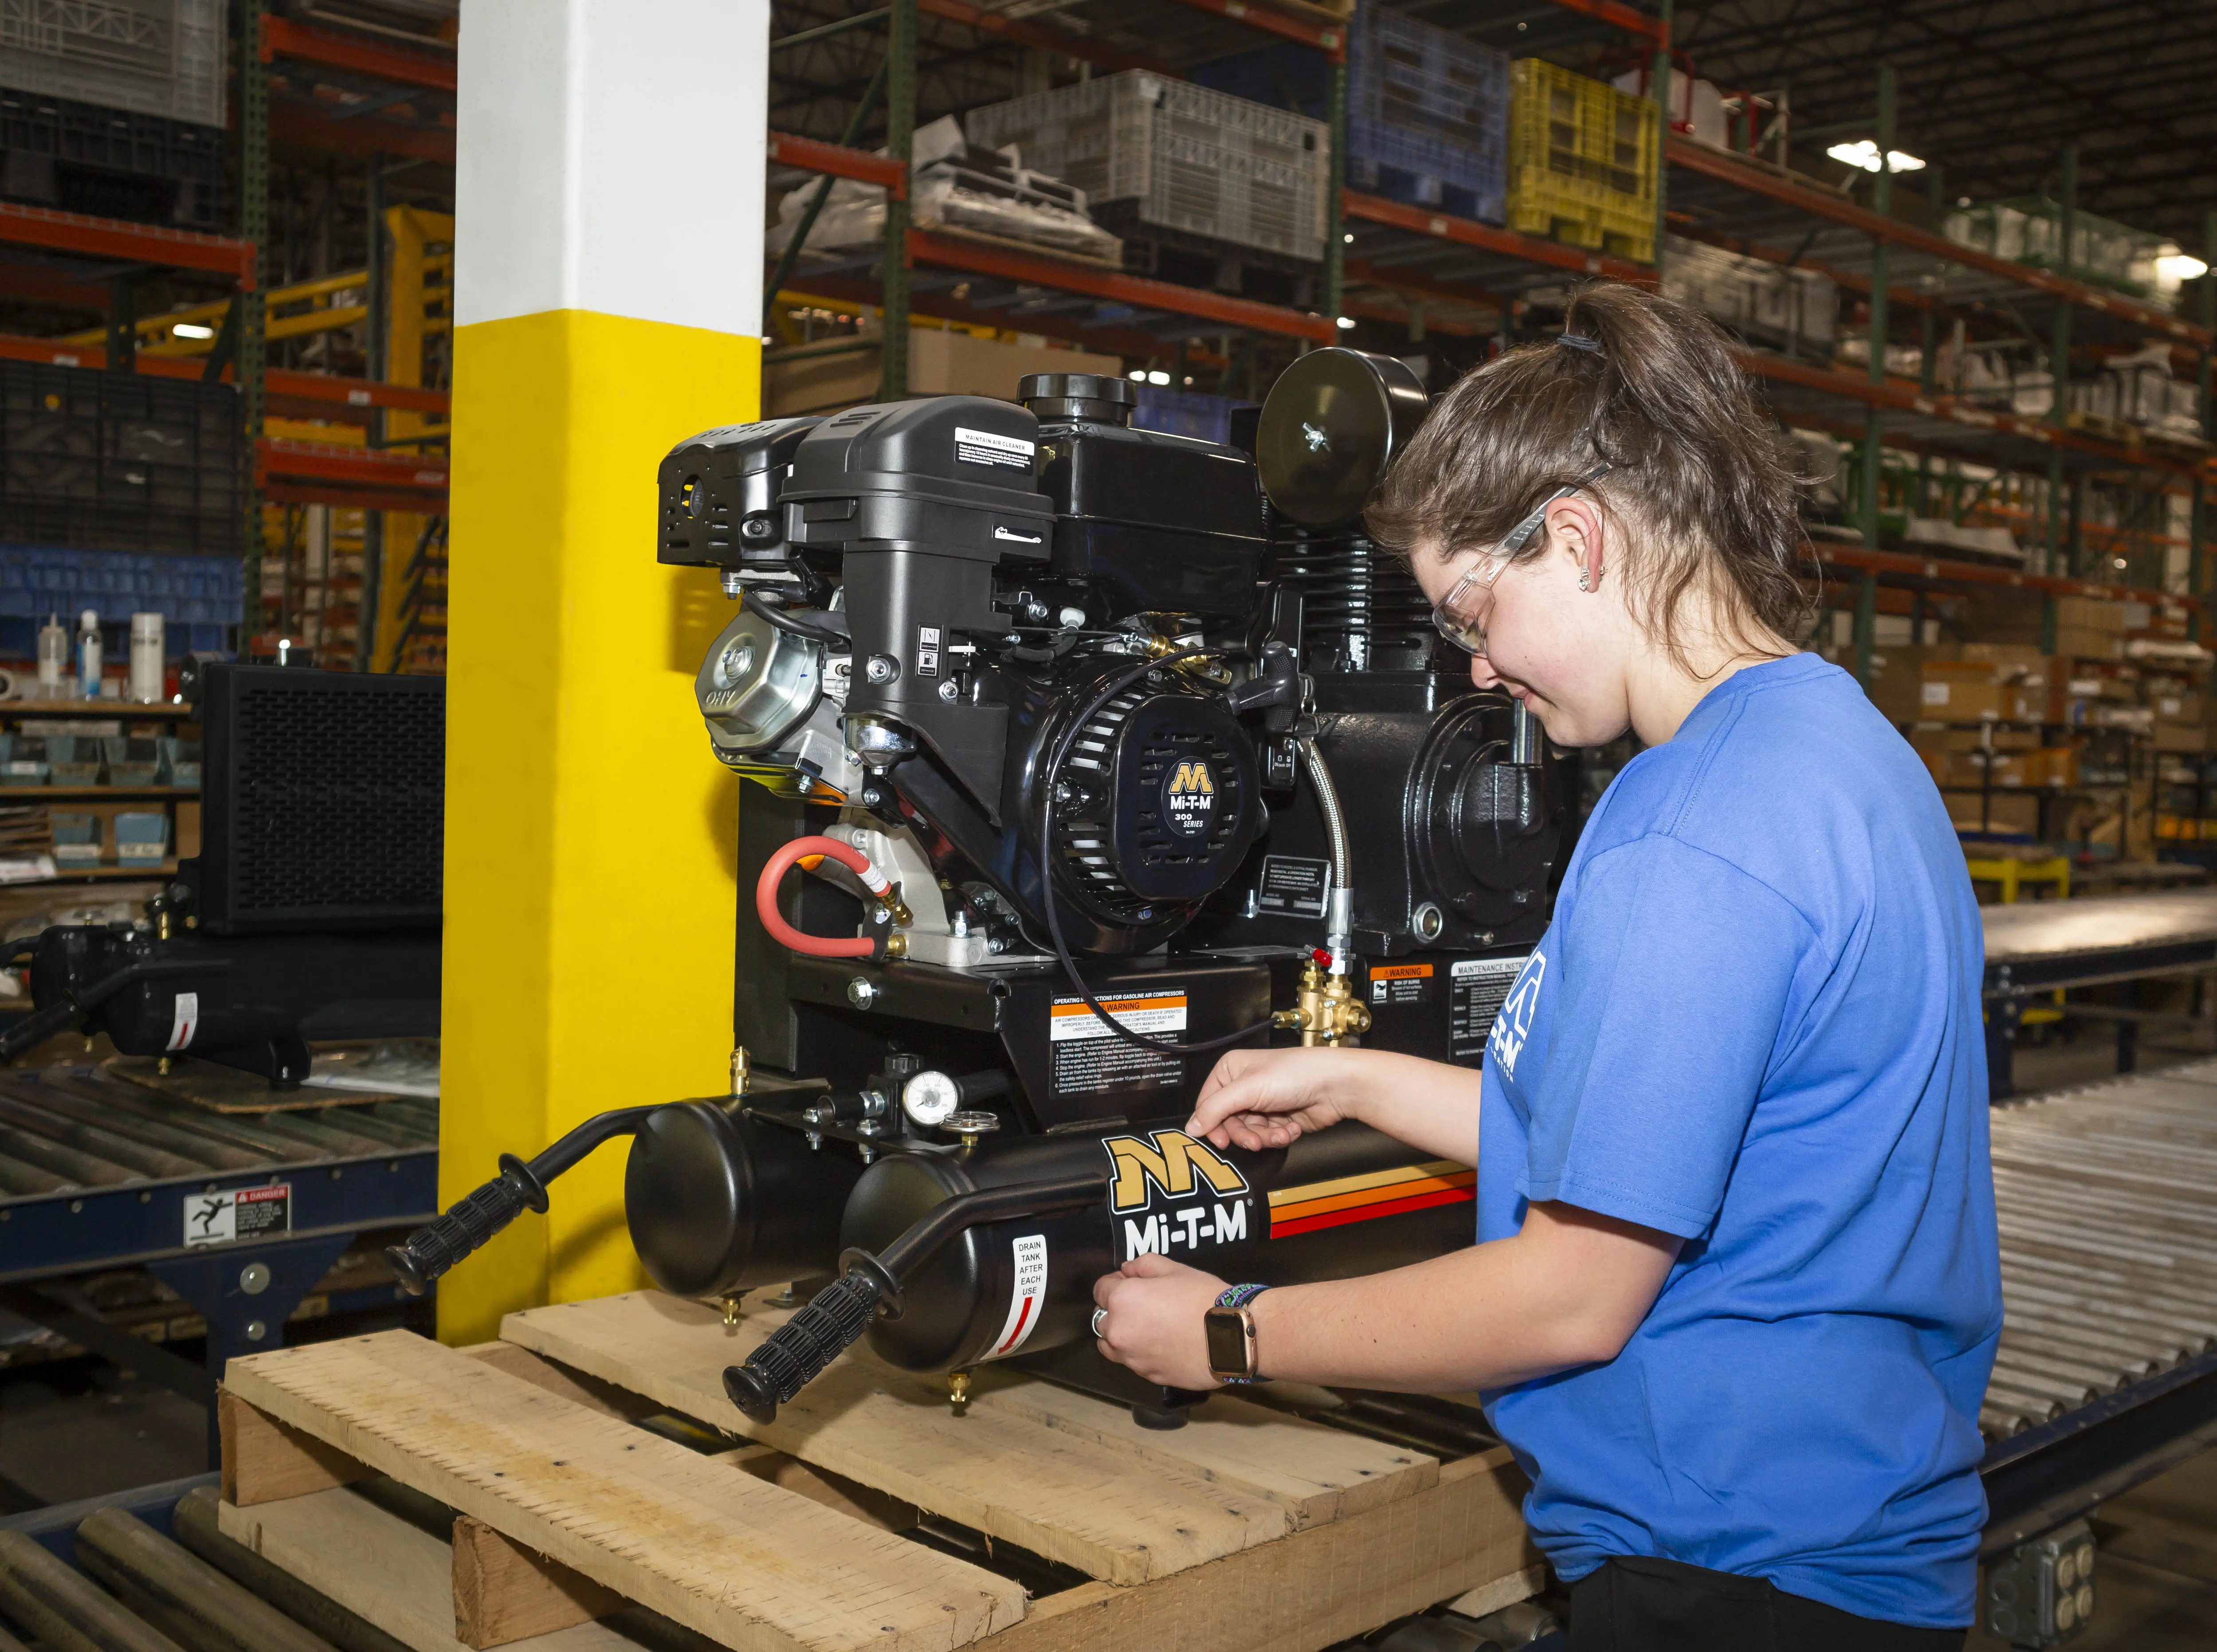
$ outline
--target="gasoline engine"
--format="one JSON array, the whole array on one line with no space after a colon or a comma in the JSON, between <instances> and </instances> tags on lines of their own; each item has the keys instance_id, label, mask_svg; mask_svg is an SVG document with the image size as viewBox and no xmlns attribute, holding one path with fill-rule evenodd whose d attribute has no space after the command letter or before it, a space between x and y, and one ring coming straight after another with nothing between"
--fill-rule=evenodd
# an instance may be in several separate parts
<instances>
[{"instance_id":1,"label":"gasoline engine","mask_svg":"<svg viewBox=\"0 0 2217 1652\"><path fill-rule=\"evenodd\" d=\"M1142 1421L1173 1427L1200 1396L1146 1384L1098 1356L1086 1328L1094 1279L1149 1251L1237 1279L1281 1283L1375 1271L1471 1242L1473 1173L1348 1124L1267 1154L1215 1149L1180 1129L1217 1055L1232 1047L1354 1041L1475 1065L1515 974L1544 927L1559 813L1550 758L1521 706L1474 688L1406 570L1362 537L1358 513L1426 410L1423 389L1394 360L1329 348L1302 357L1221 445L1131 428L1132 385L1081 373L1026 378L1019 404L956 395L713 429L679 445L661 465L660 559L719 569L735 612L700 669L696 693L715 756L744 778L740 863L753 884L738 918L732 1094L605 1114L497 1178L389 1254L404 1281L420 1290L525 1209L545 1209L547 1181L614 1135L633 1137L625 1187L630 1234L651 1277L674 1294L726 1299L761 1285L808 1281L812 1298L726 1379L734 1402L763 1419L859 1337L898 1367L955 1373L1002 1358L1132 1404Z\"/></svg>"}]
</instances>

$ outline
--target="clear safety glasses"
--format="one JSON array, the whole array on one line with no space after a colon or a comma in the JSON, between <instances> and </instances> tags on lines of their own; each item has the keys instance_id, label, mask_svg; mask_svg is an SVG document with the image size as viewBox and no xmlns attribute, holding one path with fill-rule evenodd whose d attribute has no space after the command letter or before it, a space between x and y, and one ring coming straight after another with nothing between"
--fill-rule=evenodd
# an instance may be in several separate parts
<instances>
[{"instance_id":1,"label":"clear safety glasses","mask_svg":"<svg viewBox=\"0 0 2217 1652\"><path fill-rule=\"evenodd\" d=\"M1514 527L1498 550L1467 570L1432 610L1431 620L1441 636L1473 656L1485 656L1484 597L1504 568L1525 548L1544 524L1549 507L1608 475L1614 467L1605 462L1576 481L1553 491Z\"/></svg>"}]
</instances>

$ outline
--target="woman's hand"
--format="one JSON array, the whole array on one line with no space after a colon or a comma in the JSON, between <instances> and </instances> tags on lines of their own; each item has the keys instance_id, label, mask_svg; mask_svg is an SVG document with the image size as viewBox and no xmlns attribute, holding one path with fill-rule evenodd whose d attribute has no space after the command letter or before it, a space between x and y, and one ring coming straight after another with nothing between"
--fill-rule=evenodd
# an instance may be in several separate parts
<instances>
[{"instance_id":1,"label":"woman's hand","mask_svg":"<svg viewBox=\"0 0 2217 1652\"><path fill-rule=\"evenodd\" d=\"M1220 1146L1257 1150L1287 1147L1304 1132L1313 1132L1356 1115L1365 1075L1364 1051L1323 1048L1290 1048L1269 1050L1236 1049L1223 1055L1201 1088L1187 1131Z\"/></svg>"},{"instance_id":2,"label":"woman's hand","mask_svg":"<svg viewBox=\"0 0 2217 1652\"><path fill-rule=\"evenodd\" d=\"M1182 1389L1205 1390L1219 1386L1208 1368L1204 1316L1226 1287L1221 1279L1157 1254L1146 1253L1096 1281L1093 1297L1102 1313L1096 1335L1101 1353L1148 1381Z\"/></svg>"}]
</instances>

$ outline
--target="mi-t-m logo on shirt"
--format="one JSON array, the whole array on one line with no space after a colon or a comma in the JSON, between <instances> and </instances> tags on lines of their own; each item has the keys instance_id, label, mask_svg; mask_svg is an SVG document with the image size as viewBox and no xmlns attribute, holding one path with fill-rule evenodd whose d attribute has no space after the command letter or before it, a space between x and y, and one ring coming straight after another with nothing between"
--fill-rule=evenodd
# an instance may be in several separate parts
<instances>
[{"instance_id":1,"label":"mi-t-m logo on shirt","mask_svg":"<svg viewBox=\"0 0 2217 1652\"><path fill-rule=\"evenodd\" d=\"M1489 1051L1504 1076L1513 1079L1516 1062L1528 1039L1543 983L1547 965L1544 952L1535 949L1520 972L1494 1020L1489 1041Z\"/></svg>"}]
</instances>

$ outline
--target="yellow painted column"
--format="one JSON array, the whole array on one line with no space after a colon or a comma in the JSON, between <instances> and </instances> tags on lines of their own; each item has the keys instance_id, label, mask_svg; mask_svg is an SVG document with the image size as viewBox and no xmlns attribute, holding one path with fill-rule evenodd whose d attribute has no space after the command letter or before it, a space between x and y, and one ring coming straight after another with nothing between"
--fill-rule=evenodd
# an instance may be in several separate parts
<instances>
[{"instance_id":1,"label":"yellow painted column","mask_svg":"<svg viewBox=\"0 0 2217 1652\"><path fill-rule=\"evenodd\" d=\"M722 1090L731 1038L737 784L710 756L691 693L692 675L726 613L713 573L656 563L656 467L669 447L702 428L752 418L758 404L769 0L467 0L460 37L441 1195L449 1203L492 1174L501 1150L529 1155L594 1112ZM630 1288L641 1279L622 1224L622 1146L609 1144L557 1185L547 1217L528 1216L439 1285L439 1331L450 1342L490 1338L508 1310Z\"/></svg>"}]
</instances>

